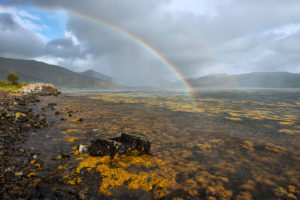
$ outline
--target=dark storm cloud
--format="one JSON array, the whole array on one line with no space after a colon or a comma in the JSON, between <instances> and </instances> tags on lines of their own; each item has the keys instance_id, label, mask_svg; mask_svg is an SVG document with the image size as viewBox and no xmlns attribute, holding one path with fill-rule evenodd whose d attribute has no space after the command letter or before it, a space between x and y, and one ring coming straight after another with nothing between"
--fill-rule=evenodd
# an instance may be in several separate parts
<instances>
[{"instance_id":1,"label":"dark storm cloud","mask_svg":"<svg viewBox=\"0 0 300 200\"><path fill-rule=\"evenodd\" d=\"M20 26L15 22L10 14L0 14L0 56L3 56L19 58L26 58L35 56L42 55L43 47L44 45L41 39L31 32L25 29Z\"/></svg>"},{"instance_id":2,"label":"dark storm cloud","mask_svg":"<svg viewBox=\"0 0 300 200\"><path fill-rule=\"evenodd\" d=\"M43 8L54 9L72 10L96 18L100 19L117 26L148 43L170 62L185 76L197 76L208 73L239 73L253 71L285 71L300 72L299 61L300 50L298 46L300 26L300 4L298 0L249 0L245 1L233 0L222 0L222 5L216 4L214 13L211 15L203 13L195 13L188 10L184 11L171 11L167 8L174 0L159 1L147 0L142 1L138 0L83 1L79 0L67 1L56 0L50 1L33 1L28 1ZM154 84L160 82L164 79L171 79L175 77L157 57L139 44L122 34L107 27L70 14L67 29L74 34L80 43L76 45L69 39L61 39L47 43L46 53L62 58L67 58L65 64L75 68L75 65L81 64L81 68L93 68L99 71L107 72L122 83L135 84ZM194 7L203 8L201 2L195 1ZM21 4L23 1L14 1Z\"/></svg>"},{"instance_id":3,"label":"dark storm cloud","mask_svg":"<svg viewBox=\"0 0 300 200\"><path fill-rule=\"evenodd\" d=\"M46 44L44 52L44 54L53 56L61 58L84 58L85 56L85 54L81 46L82 45L75 45L71 38L58 38L60 39L56 39L52 40Z\"/></svg>"},{"instance_id":4,"label":"dark storm cloud","mask_svg":"<svg viewBox=\"0 0 300 200\"><path fill-rule=\"evenodd\" d=\"M5 13L1 13L0 16L0 29L3 30L9 29L13 29L17 27L17 25L12 18L10 14Z\"/></svg>"}]
</instances>

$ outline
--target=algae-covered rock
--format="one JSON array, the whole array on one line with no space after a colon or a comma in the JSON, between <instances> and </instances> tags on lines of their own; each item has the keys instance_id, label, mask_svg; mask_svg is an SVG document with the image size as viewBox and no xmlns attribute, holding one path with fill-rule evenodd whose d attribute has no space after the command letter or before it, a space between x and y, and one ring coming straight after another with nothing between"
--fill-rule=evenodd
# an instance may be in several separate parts
<instances>
[{"instance_id":1,"label":"algae-covered rock","mask_svg":"<svg viewBox=\"0 0 300 200\"><path fill-rule=\"evenodd\" d=\"M92 141L90 146L88 149L89 154L92 156L102 156L109 155L112 157L117 154L121 155L133 151L137 151L141 154L149 154L151 149L151 140L148 138L134 134L123 133L122 132L121 137L117 137L109 139L99 139Z\"/></svg>"},{"instance_id":2,"label":"algae-covered rock","mask_svg":"<svg viewBox=\"0 0 300 200\"><path fill-rule=\"evenodd\" d=\"M58 95L58 93L57 89L54 85L50 84L39 83L35 83L33 84L29 84L23 87L22 87L20 92L23 94L34 94L43 96L48 95Z\"/></svg>"},{"instance_id":3,"label":"algae-covered rock","mask_svg":"<svg viewBox=\"0 0 300 200\"><path fill-rule=\"evenodd\" d=\"M91 156L102 156L109 155L112 157L117 153L122 144L116 141L107 139L98 139L93 141L92 140L90 147L89 145L88 151Z\"/></svg>"},{"instance_id":4,"label":"algae-covered rock","mask_svg":"<svg viewBox=\"0 0 300 200\"><path fill-rule=\"evenodd\" d=\"M143 136L138 136L140 135L134 134L122 133L121 135L120 142L127 145L133 150L137 150L141 153L149 154L150 153L151 145L151 141L150 139Z\"/></svg>"}]
</instances>

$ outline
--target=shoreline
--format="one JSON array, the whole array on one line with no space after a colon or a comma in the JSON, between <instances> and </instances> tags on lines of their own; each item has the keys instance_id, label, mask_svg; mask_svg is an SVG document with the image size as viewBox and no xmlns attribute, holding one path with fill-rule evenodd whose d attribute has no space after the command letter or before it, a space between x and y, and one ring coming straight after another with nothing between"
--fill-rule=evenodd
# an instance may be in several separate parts
<instances>
[{"instance_id":1,"label":"shoreline","mask_svg":"<svg viewBox=\"0 0 300 200\"><path fill-rule=\"evenodd\" d=\"M26 142L30 141L32 137L36 136L44 130L54 125L49 123L48 117L53 117L58 118L54 112L56 103L49 103L45 106L42 107L42 96L34 94L29 94L25 95L18 92L0 92L0 115L1 119L0 124L0 176L0 199L21 199L25 198L34 199L46 199L55 197L55 193L42 186L41 182L48 183L51 177L43 172L42 167L44 167L44 160L39 158L40 150L32 147L27 149L25 146ZM74 192L71 196L69 195L70 189L66 188L62 197L76 199L76 193Z\"/></svg>"}]
</instances>

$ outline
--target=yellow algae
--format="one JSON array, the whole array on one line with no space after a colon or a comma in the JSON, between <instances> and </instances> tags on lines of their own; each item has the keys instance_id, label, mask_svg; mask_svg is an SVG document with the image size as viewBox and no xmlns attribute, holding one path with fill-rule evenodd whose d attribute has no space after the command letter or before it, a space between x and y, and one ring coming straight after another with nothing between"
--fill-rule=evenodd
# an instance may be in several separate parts
<instances>
[{"instance_id":1,"label":"yellow algae","mask_svg":"<svg viewBox=\"0 0 300 200\"><path fill-rule=\"evenodd\" d=\"M295 123L292 121L282 121L280 122L279 123L279 124L284 125L290 125Z\"/></svg>"},{"instance_id":2,"label":"yellow algae","mask_svg":"<svg viewBox=\"0 0 300 200\"><path fill-rule=\"evenodd\" d=\"M250 141L245 141L243 145L244 148L249 150L253 150L254 146L254 144Z\"/></svg>"},{"instance_id":3,"label":"yellow algae","mask_svg":"<svg viewBox=\"0 0 300 200\"><path fill-rule=\"evenodd\" d=\"M286 129L280 129L279 132L281 133L292 134L290 135L296 134L300 134L300 130L296 130Z\"/></svg>"},{"instance_id":4,"label":"yellow algae","mask_svg":"<svg viewBox=\"0 0 300 200\"><path fill-rule=\"evenodd\" d=\"M85 155L79 155L83 159L76 168L74 172L75 175L80 173L81 169L86 168L89 172L93 168L100 172L102 179L101 185L99 189L102 193L107 195L111 195L111 190L115 187L121 186L127 183L126 186L130 189L141 189L145 191L153 191L157 197L163 197L168 193L168 189L175 183L175 172L167 167L165 163L158 159L152 158L148 155L138 156L126 156L128 155L117 156L113 159L110 158L110 156L97 157L93 157ZM130 171L126 169L132 166L140 167L142 166L150 169L146 172L143 171L135 173ZM78 183L78 179L73 179L69 181L69 184L74 184Z\"/></svg>"},{"instance_id":5,"label":"yellow algae","mask_svg":"<svg viewBox=\"0 0 300 200\"><path fill-rule=\"evenodd\" d=\"M206 150L211 149L211 145L207 143L203 143L205 144L197 144L198 147L202 150Z\"/></svg>"},{"instance_id":6,"label":"yellow algae","mask_svg":"<svg viewBox=\"0 0 300 200\"><path fill-rule=\"evenodd\" d=\"M251 184L244 184L239 187L242 189L251 191L255 190L254 186Z\"/></svg>"},{"instance_id":7,"label":"yellow algae","mask_svg":"<svg viewBox=\"0 0 300 200\"><path fill-rule=\"evenodd\" d=\"M33 160L30 162L33 166L36 162L36 160Z\"/></svg>"},{"instance_id":8,"label":"yellow algae","mask_svg":"<svg viewBox=\"0 0 300 200\"><path fill-rule=\"evenodd\" d=\"M76 118L71 121L75 122L82 122L82 118Z\"/></svg>"},{"instance_id":9,"label":"yellow algae","mask_svg":"<svg viewBox=\"0 0 300 200\"><path fill-rule=\"evenodd\" d=\"M212 196L210 196L206 199L211 200L216 200L216 198Z\"/></svg>"},{"instance_id":10,"label":"yellow algae","mask_svg":"<svg viewBox=\"0 0 300 200\"><path fill-rule=\"evenodd\" d=\"M67 183L71 185L80 184L78 183L82 182L81 178L79 176L78 178L74 178L74 179L68 181ZM65 177L64 176L64 178L65 178Z\"/></svg>"},{"instance_id":11,"label":"yellow algae","mask_svg":"<svg viewBox=\"0 0 300 200\"><path fill-rule=\"evenodd\" d=\"M290 185L288 187L289 192L295 193L296 192L296 188L294 186Z\"/></svg>"},{"instance_id":12,"label":"yellow algae","mask_svg":"<svg viewBox=\"0 0 300 200\"><path fill-rule=\"evenodd\" d=\"M73 151L73 152L75 155L79 155L79 152L78 145L76 145L72 147Z\"/></svg>"},{"instance_id":13,"label":"yellow algae","mask_svg":"<svg viewBox=\"0 0 300 200\"><path fill-rule=\"evenodd\" d=\"M290 193L287 195L288 198L293 200L297 200L297 198L294 194Z\"/></svg>"},{"instance_id":14,"label":"yellow algae","mask_svg":"<svg viewBox=\"0 0 300 200\"><path fill-rule=\"evenodd\" d=\"M79 139L79 137L66 137L68 141L73 142L74 142L74 141Z\"/></svg>"},{"instance_id":15,"label":"yellow algae","mask_svg":"<svg viewBox=\"0 0 300 200\"><path fill-rule=\"evenodd\" d=\"M236 117L240 116L240 114L232 112L227 113L234 117Z\"/></svg>"},{"instance_id":16,"label":"yellow algae","mask_svg":"<svg viewBox=\"0 0 300 200\"><path fill-rule=\"evenodd\" d=\"M36 172L32 172L28 174L27 177L35 176L36 174Z\"/></svg>"},{"instance_id":17,"label":"yellow algae","mask_svg":"<svg viewBox=\"0 0 300 200\"><path fill-rule=\"evenodd\" d=\"M27 116L23 113L18 112L15 114L16 118L18 118L22 116Z\"/></svg>"},{"instance_id":18,"label":"yellow algae","mask_svg":"<svg viewBox=\"0 0 300 200\"><path fill-rule=\"evenodd\" d=\"M79 130L75 129L69 129L65 131L61 131L61 133L65 134L73 132L79 132Z\"/></svg>"},{"instance_id":19,"label":"yellow algae","mask_svg":"<svg viewBox=\"0 0 300 200\"><path fill-rule=\"evenodd\" d=\"M271 186L276 186L276 183L269 179L263 179L262 178L261 183Z\"/></svg>"},{"instance_id":20,"label":"yellow algae","mask_svg":"<svg viewBox=\"0 0 300 200\"><path fill-rule=\"evenodd\" d=\"M59 155L58 154L57 159L62 159L62 157L63 156Z\"/></svg>"},{"instance_id":21,"label":"yellow algae","mask_svg":"<svg viewBox=\"0 0 300 200\"><path fill-rule=\"evenodd\" d=\"M56 168L60 170L64 169L64 167L60 165L61 166L59 166Z\"/></svg>"},{"instance_id":22,"label":"yellow algae","mask_svg":"<svg viewBox=\"0 0 300 200\"><path fill-rule=\"evenodd\" d=\"M37 163L34 165L38 168L40 168L42 166L38 163Z\"/></svg>"},{"instance_id":23,"label":"yellow algae","mask_svg":"<svg viewBox=\"0 0 300 200\"><path fill-rule=\"evenodd\" d=\"M266 149L270 151L272 151L278 153L287 151L287 148L285 148L280 146L269 144L268 143L265 147L265 149Z\"/></svg>"},{"instance_id":24,"label":"yellow algae","mask_svg":"<svg viewBox=\"0 0 300 200\"><path fill-rule=\"evenodd\" d=\"M242 119L241 118L229 117L224 117L224 118L234 121L241 121Z\"/></svg>"},{"instance_id":25,"label":"yellow algae","mask_svg":"<svg viewBox=\"0 0 300 200\"><path fill-rule=\"evenodd\" d=\"M239 200L252 200L252 197L250 193L248 192L242 192L238 194L236 199Z\"/></svg>"}]
</instances>

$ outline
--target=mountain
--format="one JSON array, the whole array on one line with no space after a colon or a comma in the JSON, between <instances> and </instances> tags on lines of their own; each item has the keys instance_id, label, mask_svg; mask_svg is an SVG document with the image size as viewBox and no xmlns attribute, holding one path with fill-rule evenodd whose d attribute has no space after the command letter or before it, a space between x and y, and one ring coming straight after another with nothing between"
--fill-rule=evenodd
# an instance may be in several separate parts
<instances>
[{"instance_id":1,"label":"mountain","mask_svg":"<svg viewBox=\"0 0 300 200\"><path fill-rule=\"evenodd\" d=\"M197 78L193 78L187 79L188 83L193 87L198 88L198 87L219 88L232 88L236 87L249 88L296 88L300 87L300 74L295 73L281 72L252 72L254 73L249 73L236 75L232 75L222 74L205 76Z\"/></svg>"},{"instance_id":2,"label":"mountain","mask_svg":"<svg viewBox=\"0 0 300 200\"><path fill-rule=\"evenodd\" d=\"M83 72L80 72L78 73L88 77L93 78L100 80L102 80L112 82L112 78L106 75L100 73L90 69L88 70L87 70Z\"/></svg>"},{"instance_id":3,"label":"mountain","mask_svg":"<svg viewBox=\"0 0 300 200\"><path fill-rule=\"evenodd\" d=\"M54 65L50 65L45 63L32 60L27 60L4 58L0 57L0 79L5 80L8 73L15 72L20 78L20 82L36 82L51 83L55 85L60 88L74 88L81 89L85 88L90 89L112 89L119 88L118 86L108 81L98 79L89 77L66 69L62 67Z\"/></svg>"}]
</instances>

